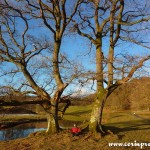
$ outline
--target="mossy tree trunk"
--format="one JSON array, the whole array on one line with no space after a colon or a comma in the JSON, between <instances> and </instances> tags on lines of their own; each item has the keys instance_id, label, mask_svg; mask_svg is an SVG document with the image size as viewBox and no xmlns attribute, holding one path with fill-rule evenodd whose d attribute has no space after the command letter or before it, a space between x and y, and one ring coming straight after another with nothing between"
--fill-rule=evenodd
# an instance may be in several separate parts
<instances>
[{"instance_id":1,"label":"mossy tree trunk","mask_svg":"<svg viewBox=\"0 0 150 150\"><path fill-rule=\"evenodd\" d=\"M93 110L92 108L91 116L89 124L89 130L94 133L101 131L102 127L101 129L100 114L102 102L105 96L106 91L104 90L106 89L100 88L102 89L97 92L95 101L93 105Z\"/></svg>"}]
</instances>

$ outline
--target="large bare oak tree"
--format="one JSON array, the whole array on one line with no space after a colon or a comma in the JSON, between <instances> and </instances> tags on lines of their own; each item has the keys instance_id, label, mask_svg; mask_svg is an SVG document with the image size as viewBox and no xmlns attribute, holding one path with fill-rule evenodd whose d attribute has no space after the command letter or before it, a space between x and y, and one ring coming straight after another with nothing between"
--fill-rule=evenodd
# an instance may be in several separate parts
<instances>
[{"instance_id":1,"label":"large bare oak tree","mask_svg":"<svg viewBox=\"0 0 150 150\"><path fill-rule=\"evenodd\" d=\"M138 38L137 33L141 34L141 31L147 31L146 24L149 24L150 16L149 2L146 1L142 2L142 5L139 5L140 1L137 2L133 1L128 2L123 0L89 0L84 2L80 7L78 12L78 16L79 16L77 20L73 20L74 24L74 29L76 29L77 33L82 36L88 39L94 45L95 49L96 68L95 79L97 82L97 87L96 96L93 109L91 113L91 118L89 124L89 130L93 132L102 131L102 114L104 105L107 98L118 86L130 80L138 69L143 66L144 62L150 59L150 54L144 57L135 64L130 66L130 68L122 78L115 78L115 72L120 66L119 64L115 63L116 59L115 58L115 52L118 50L117 47L122 41L131 42L140 45L144 47L150 48L144 44L145 38L142 39L142 43ZM106 38L110 42L107 42L107 50L103 46ZM103 86L107 84L107 87ZM123 52L123 45L122 50Z\"/></svg>"},{"instance_id":2,"label":"large bare oak tree","mask_svg":"<svg viewBox=\"0 0 150 150\"><path fill-rule=\"evenodd\" d=\"M47 114L48 121L48 125L47 132L50 133L55 133L59 131L58 114L58 105L61 100L62 102L61 96L63 92L69 83L64 83L63 79L62 79L59 66L61 62L59 58L60 54L60 49L62 41L63 36L67 26L68 26L76 12L81 2L81 0L72 1L72 3L70 6L70 2L66 0L60 0L62 1L54 0L45 1L39 0L35 1L31 0L17 0L13 2L5 0L2 2L0 2L1 19L0 34L0 41L2 46L0 48L0 53L1 61L6 62L10 62L16 65L21 73L22 72L26 80L32 89L33 89L32 93L37 95L45 102L42 105ZM55 80L56 85L54 93L52 98L49 93L36 82L33 76L29 70L29 63L31 58L50 48L52 55L52 73ZM43 27L47 28L47 34L52 35L52 41L37 40L37 42L34 42L35 40L34 35L28 37L29 31L31 27L31 23L32 24L40 23ZM32 48L28 45L27 38L30 38L33 42L33 50L27 50ZM70 82L76 77L74 76L70 79ZM51 43L54 45L51 47Z\"/></svg>"}]
</instances>

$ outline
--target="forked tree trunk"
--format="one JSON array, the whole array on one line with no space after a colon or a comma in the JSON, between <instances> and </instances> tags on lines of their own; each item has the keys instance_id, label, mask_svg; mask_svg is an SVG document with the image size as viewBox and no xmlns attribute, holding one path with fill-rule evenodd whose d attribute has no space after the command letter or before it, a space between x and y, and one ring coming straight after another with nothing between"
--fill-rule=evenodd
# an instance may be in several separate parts
<instances>
[{"instance_id":1,"label":"forked tree trunk","mask_svg":"<svg viewBox=\"0 0 150 150\"><path fill-rule=\"evenodd\" d=\"M53 99L51 99L51 104L50 113L47 113L47 118L48 124L47 131L45 132L50 133L55 133L59 132L60 127L59 126L58 110L58 106L60 98L62 94L62 93L66 86L64 84L64 86L58 89L55 93Z\"/></svg>"}]
</instances>

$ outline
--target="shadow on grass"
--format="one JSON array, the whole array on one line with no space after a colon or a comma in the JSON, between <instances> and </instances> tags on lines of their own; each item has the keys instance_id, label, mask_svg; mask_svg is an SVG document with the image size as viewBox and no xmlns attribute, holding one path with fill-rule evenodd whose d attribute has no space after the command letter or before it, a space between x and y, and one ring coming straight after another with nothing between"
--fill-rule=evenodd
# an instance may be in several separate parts
<instances>
[{"instance_id":1,"label":"shadow on grass","mask_svg":"<svg viewBox=\"0 0 150 150\"><path fill-rule=\"evenodd\" d=\"M136 118L143 119L144 120L148 120L148 119L143 117L140 115L133 113L135 114L130 114L130 115L135 117Z\"/></svg>"},{"instance_id":2,"label":"shadow on grass","mask_svg":"<svg viewBox=\"0 0 150 150\"><path fill-rule=\"evenodd\" d=\"M86 110L85 112L84 110L78 111L79 110L72 112L68 112L64 114L67 115L75 115L76 116L86 114L92 112L90 110Z\"/></svg>"},{"instance_id":3,"label":"shadow on grass","mask_svg":"<svg viewBox=\"0 0 150 150\"><path fill-rule=\"evenodd\" d=\"M105 131L106 130L110 130L115 134L117 134L121 132L131 131L140 130L145 130L150 129L150 120L148 120L142 119L144 120L134 121L128 121L122 122L112 123L104 126Z\"/></svg>"},{"instance_id":4,"label":"shadow on grass","mask_svg":"<svg viewBox=\"0 0 150 150\"><path fill-rule=\"evenodd\" d=\"M111 117L113 118L123 117L125 115L117 115L115 116Z\"/></svg>"}]
</instances>

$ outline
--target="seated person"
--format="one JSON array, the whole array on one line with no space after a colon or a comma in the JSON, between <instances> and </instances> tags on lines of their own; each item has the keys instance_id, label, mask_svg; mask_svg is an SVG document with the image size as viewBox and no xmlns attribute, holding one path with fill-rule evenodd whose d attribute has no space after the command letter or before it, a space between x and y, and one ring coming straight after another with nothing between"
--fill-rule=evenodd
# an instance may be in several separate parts
<instances>
[{"instance_id":1,"label":"seated person","mask_svg":"<svg viewBox=\"0 0 150 150\"><path fill-rule=\"evenodd\" d=\"M81 130L80 127L79 129L75 123L74 126L71 130L70 132L74 135L72 136L78 136L80 134Z\"/></svg>"}]
</instances>

